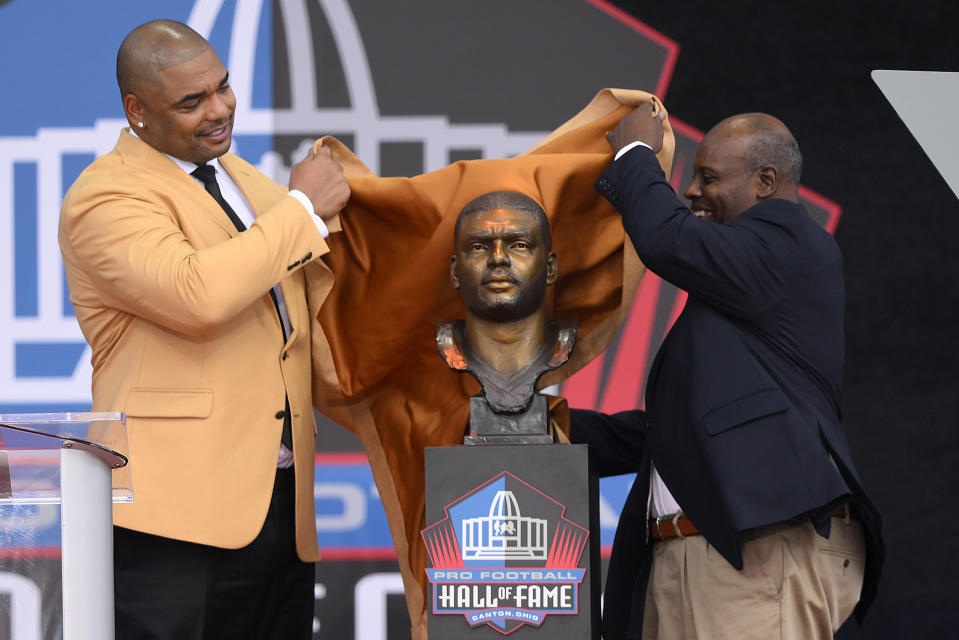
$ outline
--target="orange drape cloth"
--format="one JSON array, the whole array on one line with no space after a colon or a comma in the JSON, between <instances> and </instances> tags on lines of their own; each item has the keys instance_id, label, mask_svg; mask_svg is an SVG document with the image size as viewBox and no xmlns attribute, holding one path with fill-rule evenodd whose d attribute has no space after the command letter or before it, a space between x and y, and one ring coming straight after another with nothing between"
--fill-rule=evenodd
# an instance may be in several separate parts
<instances>
[{"instance_id":1,"label":"orange drape cloth","mask_svg":"<svg viewBox=\"0 0 959 640\"><path fill-rule=\"evenodd\" d=\"M318 378L327 383L315 393L317 406L355 432L364 444L387 516L405 585L414 638L426 638L425 548L419 531L425 528L424 447L462 444L470 397L480 390L472 376L452 372L438 353L433 334L438 322L465 317L459 294L450 284L449 265L453 251L453 227L460 208L480 194L500 190L520 191L541 203L550 219L559 277L550 290L553 316L578 318L578 342L569 363L543 377L542 385L560 382L600 353L616 333L645 270L624 234L620 216L592 186L613 158L604 134L638 103L652 102L656 113L664 107L653 95L638 91L608 89L601 92L579 113L524 154L511 159L460 161L437 171L409 178L378 178L343 145L331 137L320 140L344 166L353 193L340 219L343 231L329 236L330 254L325 258L336 280L318 315L326 341L315 357ZM658 158L668 175L675 141L667 119L665 142ZM336 371L330 371L325 352L329 352Z\"/></svg>"}]
</instances>

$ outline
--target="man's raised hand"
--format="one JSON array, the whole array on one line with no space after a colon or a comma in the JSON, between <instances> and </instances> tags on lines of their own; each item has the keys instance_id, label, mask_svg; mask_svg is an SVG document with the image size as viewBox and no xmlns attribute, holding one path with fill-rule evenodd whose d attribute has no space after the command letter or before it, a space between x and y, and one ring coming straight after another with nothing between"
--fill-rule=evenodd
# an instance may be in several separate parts
<instances>
[{"instance_id":1,"label":"man's raised hand","mask_svg":"<svg viewBox=\"0 0 959 640\"><path fill-rule=\"evenodd\" d=\"M350 196L350 188L343 172L342 165L332 159L329 149L322 146L318 151L312 150L306 158L292 167L290 174L289 189L302 191L314 205L314 212L325 221L334 217L344 208Z\"/></svg>"},{"instance_id":2,"label":"man's raised hand","mask_svg":"<svg viewBox=\"0 0 959 640\"><path fill-rule=\"evenodd\" d=\"M643 103L621 119L615 129L611 132L607 132L606 136L614 154L628 144L638 141L642 142L650 146L654 153L658 153L662 147L664 134L663 121L665 113L662 109L654 115L652 103Z\"/></svg>"}]
</instances>

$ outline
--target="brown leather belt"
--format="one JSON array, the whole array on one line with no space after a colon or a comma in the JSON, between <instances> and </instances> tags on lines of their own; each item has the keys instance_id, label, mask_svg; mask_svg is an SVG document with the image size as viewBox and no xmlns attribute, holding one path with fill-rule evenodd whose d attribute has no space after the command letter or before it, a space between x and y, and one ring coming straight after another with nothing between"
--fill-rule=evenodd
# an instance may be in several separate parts
<instances>
[{"instance_id":1,"label":"brown leather belt","mask_svg":"<svg viewBox=\"0 0 959 640\"><path fill-rule=\"evenodd\" d=\"M696 527L686 516L680 512L672 516L663 516L649 519L649 526L650 538L654 540L662 540L677 537L683 537L693 535L699 535L700 531Z\"/></svg>"},{"instance_id":2,"label":"brown leather belt","mask_svg":"<svg viewBox=\"0 0 959 640\"><path fill-rule=\"evenodd\" d=\"M672 516L663 516L649 519L649 532L651 540L661 540L700 534L700 532L692 522L680 512ZM837 509L831 516L842 518L853 517L854 512L846 505Z\"/></svg>"}]
</instances>

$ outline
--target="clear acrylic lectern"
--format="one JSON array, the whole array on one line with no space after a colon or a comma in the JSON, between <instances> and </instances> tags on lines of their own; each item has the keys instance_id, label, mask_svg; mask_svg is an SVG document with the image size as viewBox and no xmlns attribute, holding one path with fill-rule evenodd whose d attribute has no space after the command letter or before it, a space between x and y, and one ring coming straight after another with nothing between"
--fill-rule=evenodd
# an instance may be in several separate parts
<instances>
[{"instance_id":1,"label":"clear acrylic lectern","mask_svg":"<svg viewBox=\"0 0 959 640\"><path fill-rule=\"evenodd\" d=\"M114 639L112 502L129 502L133 500L132 479L128 465L129 450L124 414L93 413L0 414L0 518L16 518L17 508L24 505L60 504L62 564L62 612L64 640L110 640ZM35 608L21 606L10 596L10 626L12 638L40 639L40 621L31 613ZM14 529L23 546L30 547L31 528L18 522ZM32 598L30 588L17 591L25 599Z\"/></svg>"}]
</instances>

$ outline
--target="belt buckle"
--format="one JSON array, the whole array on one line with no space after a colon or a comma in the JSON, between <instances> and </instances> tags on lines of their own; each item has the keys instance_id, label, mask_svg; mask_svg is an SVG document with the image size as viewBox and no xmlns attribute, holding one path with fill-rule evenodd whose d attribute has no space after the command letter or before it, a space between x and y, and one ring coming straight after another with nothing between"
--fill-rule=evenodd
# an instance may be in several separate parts
<instances>
[{"instance_id":1,"label":"belt buckle","mask_svg":"<svg viewBox=\"0 0 959 640\"><path fill-rule=\"evenodd\" d=\"M661 541L665 539L661 530L660 525L663 520L664 520L664 516L656 516L654 520L658 536Z\"/></svg>"},{"instance_id":2,"label":"belt buckle","mask_svg":"<svg viewBox=\"0 0 959 640\"><path fill-rule=\"evenodd\" d=\"M682 533L678 524L678 521L683 515L682 509L673 515L657 516L654 519L656 530L660 540L664 540L666 538L661 529L661 523L666 522L671 522L675 536L681 540L687 537Z\"/></svg>"}]
</instances>

